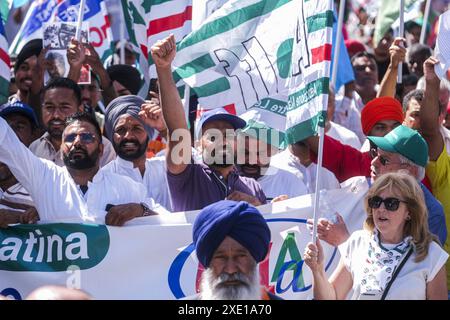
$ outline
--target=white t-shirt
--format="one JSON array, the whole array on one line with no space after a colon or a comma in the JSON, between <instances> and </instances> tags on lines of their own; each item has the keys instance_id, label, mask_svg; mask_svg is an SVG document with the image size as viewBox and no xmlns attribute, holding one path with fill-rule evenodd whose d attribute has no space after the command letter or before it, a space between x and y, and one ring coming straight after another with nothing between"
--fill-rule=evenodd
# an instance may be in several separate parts
<instances>
[{"instance_id":1,"label":"white t-shirt","mask_svg":"<svg viewBox=\"0 0 450 320\"><path fill-rule=\"evenodd\" d=\"M268 199L272 199L280 195L286 195L290 198L292 198L303 195L308 194L307 188L303 181L297 176L291 172L286 170L270 166L265 175L264 175L257 180L264 192L264 193Z\"/></svg>"},{"instance_id":2,"label":"white t-shirt","mask_svg":"<svg viewBox=\"0 0 450 320\"><path fill-rule=\"evenodd\" d=\"M447 260L449 255L436 243L432 242L430 245L428 254L426 258L418 263L415 262L416 254L413 252L398 274L397 278L393 282L387 295L386 300L426 300L426 284L433 280ZM353 300L360 299L361 287L360 283L363 275L366 261L371 234L365 230L359 230L352 234L346 243L346 253L343 258L344 264L348 271L352 274L353 284L353 294L351 298Z\"/></svg>"},{"instance_id":3,"label":"white t-shirt","mask_svg":"<svg viewBox=\"0 0 450 320\"><path fill-rule=\"evenodd\" d=\"M339 141L343 144L351 146L356 149L359 150L361 147L361 142L360 142L358 137L355 133L348 129L340 125L333 122L330 122L330 127L326 134L327 135Z\"/></svg>"},{"instance_id":4,"label":"white t-shirt","mask_svg":"<svg viewBox=\"0 0 450 320\"><path fill-rule=\"evenodd\" d=\"M354 91L352 100L348 97L337 94L335 100L335 107L334 122L339 124L355 133L358 137L361 143L365 140L365 136L362 130L361 119L361 111L364 106L364 104L361 98L356 91Z\"/></svg>"},{"instance_id":5,"label":"white t-shirt","mask_svg":"<svg viewBox=\"0 0 450 320\"><path fill-rule=\"evenodd\" d=\"M88 184L88 191L84 195L79 186L75 182L66 167L60 167L48 160L42 159L36 156L20 142L16 135L3 118L0 118L0 161L6 164L19 182L26 188L34 201L36 209L39 213L41 223L58 222L92 222L104 224L106 213L105 209L107 204L117 205L122 204L145 202L151 209L159 213L168 212L156 204L153 199L147 197L147 193L144 186L127 177L108 172L99 171Z\"/></svg>"},{"instance_id":6,"label":"white t-shirt","mask_svg":"<svg viewBox=\"0 0 450 320\"><path fill-rule=\"evenodd\" d=\"M307 187L308 193L314 193L315 191L316 178L317 164L312 163L307 167L301 164L300 160L290 152L289 148L277 154L271 158L271 166L283 169L291 172L301 179ZM334 174L330 171L322 167L321 174L321 179L320 183L321 189L336 189L340 188L340 185Z\"/></svg>"},{"instance_id":7,"label":"white t-shirt","mask_svg":"<svg viewBox=\"0 0 450 320\"><path fill-rule=\"evenodd\" d=\"M156 203L158 203L170 211L172 211L171 199L168 186L166 170L166 164L165 157L155 157L146 160L144 176L142 176L138 168L134 168L133 162L125 160L119 157L109 163L100 170L104 171L108 171L128 177L139 183L141 183L147 188L147 196L154 199Z\"/></svg>"}]
</instances>

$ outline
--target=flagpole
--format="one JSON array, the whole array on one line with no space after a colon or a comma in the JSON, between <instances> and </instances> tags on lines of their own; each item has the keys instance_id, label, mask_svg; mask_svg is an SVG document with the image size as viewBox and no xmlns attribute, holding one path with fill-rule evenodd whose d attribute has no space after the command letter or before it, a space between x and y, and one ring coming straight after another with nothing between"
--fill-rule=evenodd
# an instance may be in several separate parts
<instances>
[{"instance_id":1,"label":"flagpole","mask_svg":"<svg viewBox=\"0 0 450 320\"><path fill-rule=\"evenodd\" d=\"M312 242L315 243L317 238L317 224L319 216L320 190L321 173L323 154L323 150L325 130L325 122L324 120L323 127L319 125L318 129L319 139L318 153L316 173L316 179L314 201L313 219L313 223ZM337 28L336 41L333 45L335 46L334 55L331 83L331 87L334 89L336 85L337 77L337 71L341 45L340 44L342 40L342 31L345 8L346 0L341 0L339 7L339 12Z\"/></svg>"},{"instance_id":2,"label":"flagpole","mask_svg":"<svg viewBox=\"0 0 450 320\"><path fill-rule=\"evenodd\" d=\"M399 37L404 37L404 0L400 0L400 9L399 14L400 22L399 33ZM403 63L400 63L398 67L397 83L402 83L403 65Z\"/></svg>"},{"instance_id":3,"label":"flagpole","mask_svg":"<svg viewBox=\"0 0 450 320\"><path fill-rule=\"evenodd\" d=\"M431 4L431 0L427 0L424 13L424 17L422 25L421 33L420 38L420 43L423 44L425 43L425 38L426 34L427 24L429 16Z\"/></svg>"},{"instance_id":4,"label":"flagpole","mask_svg":"<svg viewBox=\"0 0 450 320\"><path fill-rule=\"evenodd\" d=\"M342 37L342 31L344 15L346 0L341 0L340 2L337 28L336 33L337 31L336 38L336 42L332 45L335 46L333 61L333 65L331 82L332 88L335 88L337 79L337 74L338 64L340 53Z\"/></svg>"},{"instance_id":5,"label":"flagpole","mask_svg":"<svg viewBox=\"0 0 450 320\"><path fill-rule=\"evenodd\" d=\"M312 241L315 245L317 237L317 224L319 216L318 210L319 212L320 194L320 183L321 179L320 179L322 164L323 154L324 136L325 132L324 127L320 126L318 131L319 135L319 142L318 155L316 173L316 180L314 200L313 221L314 219L313 228Z\"/></svg>"},{"instance_id":6,"label":"flagpole","mask_svg":"<svg viewBox=\"0 0 450 320\"><path fill-rule=\"evenodd\" d=\"M123 14L120 21L120 41L120 64L125 64L125 26Z\"/></svg>"},{"instance_id":7,"label":"flagpole","mask_svg":"<svg viewBox=\"0 0 450 320\"><path fill-rule=\"evenodd\" d=\"M84 14L84 12L85 4L86 0L80 0L80 7L78 15L77 26L75 37L76 40L79 41L81 40L81 31Z\"/></svg>"}]
</instances>

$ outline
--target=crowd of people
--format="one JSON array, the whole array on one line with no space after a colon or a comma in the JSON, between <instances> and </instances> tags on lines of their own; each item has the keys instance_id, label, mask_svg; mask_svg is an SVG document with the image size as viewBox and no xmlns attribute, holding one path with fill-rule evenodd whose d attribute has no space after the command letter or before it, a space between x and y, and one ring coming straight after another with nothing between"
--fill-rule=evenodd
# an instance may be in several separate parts
<instances>
[{"instance_id":1,"label":"crowd of people","mask_svg":"<svg viewBox=\"0 0 450 320\"><path fill-rule=\"evenodd\" d=\"M44 83L44 71L49 69L41 39L29 41L15 58L9 100L0 107L0 228L21 224L65 222L106 224L112 226L122 226L140 217L201 209L193 226L193 238L199 262L204 266L199 293L187 299L280 299L261 287L257 265L268 254L271 232L257 206L315 192L316 183L326 190L346 187L356 177L366 177L370 188L364 199L367 216L362 229L350 234L343 218L338 214L335 220L320 218L317 225L318 241L307 245L303 258L313 275L313 299L448 299L450 284L450 236L448 232L450 217L450 83L436 75L434 66L440 62L433 54L434 41L431 32L425 45L417 37L418 21L408 24L405 38L394 37L394 30L389 29L378 43L373 43L374 26L370 24L365 8L361 5L348 17L346 47L350 56L355 79L338 89L329 88L322 166L317 180L319 136L312 136L289 145L283 150L261 138L245 134L248 122L222 107L203 112L191 101L190 110L199 115L195 122L186 112L173 78L172 63L176 55L176 43L173 35L158 41L151 47L151 55L158 74L146 98L137 96L142 84L142 70L136 69L136 53L127 45L127 63L105 66L92 46L72 39L66 51L70 69L67 77L55 77ZM330 278L325 274L322 241L340 249L340 263ZM90 298L86 293L45 286L30 296L43 297ZM91 84L78 84L82 67L87 64L91 67ZM403 82L397 83L398 69L403 64Z\"/></svg>"}]
</instances>

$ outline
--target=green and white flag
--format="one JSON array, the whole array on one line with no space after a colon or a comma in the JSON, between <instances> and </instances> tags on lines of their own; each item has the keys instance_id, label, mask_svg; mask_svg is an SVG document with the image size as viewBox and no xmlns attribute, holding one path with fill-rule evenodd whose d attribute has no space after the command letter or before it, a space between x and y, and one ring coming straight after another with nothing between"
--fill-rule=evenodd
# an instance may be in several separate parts
<instances>
[{"instance_id":1,"label":"green and white flag","mask_svg":"<svg viewBox=\"0 0 450 320\"><path fill-rule=\"evenodd\" d=\"M399 17L400 9L400 0L381 0L380 8L378 14L376 21L374 37L374 45L376 46L383 37L386 32L392 27L398 27L398 22L396 23ZM422 2L422 0L405 0L405 14L411 11L415 2ZM407 19L404 20L406 23Z\"/></svg>"},{"instance_id":2,"label":"green and white flag","mask_svg":"<svg viewBox=\"0 0 450 320\"><path fill-rule=\"evenodd\" d=\"M286 97L287 107L283 112L273 112L274 123L280 123L279 119L287 117L285 128L288 143L298 141L317 132L317 120L326 106L330 69L333 14L331 0L230 0L207 19L199 29L191 33L179 43L174 64L175 81L182 79L189 85L199 98L199 104L205 110L234 104L237 114L241 115L253 108L264 108L263 98Z\"/></svg>"},{"instance_id":3,"label":"green and white flag","mask_svg":"<svg viewBox=\"0 0 450 320\"><path fill-rule=\"evenodd\" d=\"M192 0L121 0L122 7L130 42L133 46L133 50L137 53L140 68L144 75L147 88L149 83L149 78L156 78L156 73L150 53L150 49L153 44L173 33L177 43L191 31L192 9ZM183 89L179 91L182 93Z\"/></svg>"}]
</instances>

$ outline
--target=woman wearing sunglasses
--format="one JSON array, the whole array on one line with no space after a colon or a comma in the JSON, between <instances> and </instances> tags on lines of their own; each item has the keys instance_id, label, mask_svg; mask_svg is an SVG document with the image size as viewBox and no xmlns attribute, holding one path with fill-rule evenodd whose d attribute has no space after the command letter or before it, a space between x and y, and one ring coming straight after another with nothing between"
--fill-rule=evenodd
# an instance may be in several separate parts
<instances>
[{"instance_id":1,"label":"woman wearing sunglasses","mask_svg":"<svg viewBox=\"0 0 450 320\"><path fill-rule=\"evenodd\" d=\"M388 173L378 178L366 195L365 204L367 215L363 230L354 232L346 242L346 253L341 258L339 264L329 280L324 270L324 258L319 239L316 244L309 243L305 249L304 260L313 273L313 290L315 299L346 299L351 289L353 289L351 299L368 299L372 300L397 299L410 300L447 299L447 291L445 263L449 255L441 248L436 237L429 232L427 220L427 212L422 191L417 182L409 175L402 173Z\"/></svg>"}]
</instances>

